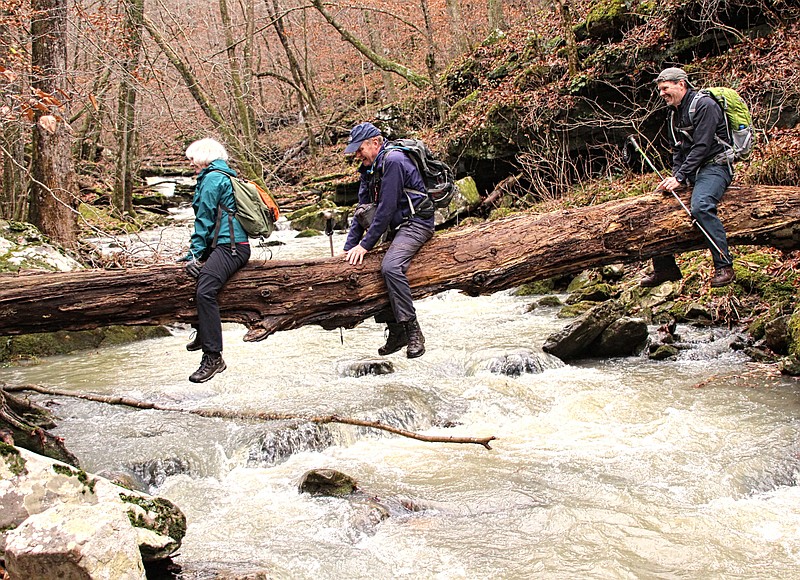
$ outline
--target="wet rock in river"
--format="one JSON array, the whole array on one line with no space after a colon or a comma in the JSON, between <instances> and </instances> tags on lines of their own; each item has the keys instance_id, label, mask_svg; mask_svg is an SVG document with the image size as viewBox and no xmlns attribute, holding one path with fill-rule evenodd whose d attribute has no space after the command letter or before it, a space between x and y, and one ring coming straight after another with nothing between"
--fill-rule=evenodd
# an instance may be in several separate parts
<instances>
[{"instance_id":1,"label":"wet rock in river","mask_svg":"<svg viewBox=\"0 0 800 580\"><path fill-rule=\"evenodd\" d=\"M365 360L343 362L338 365L337 371L340 377L360 377L373 375L374 376L394 373L394 366L390 361L383 359L369 359Z\"/></svg>"},{"instance_id":2,"label":"wet rock in river","mask_svg":"<svg viewBox=\"0 0 800 580\"><path fill-rule=\"evenodd\" d=\"M610 324L621 317L622 307L617 301L608 301L594 307L580 316L562 330L549 336L543 345L542 350L557 357L563 361L585 357L592 356L590 346Z\"/></svg>"},{"instance_id":3,"label":"wet rock in river","mask_svg":"<svg viewBox=\"0 0 800 580\"><path fill-rule=\"evenodd\" d=\"M647 342L648 334L648 328L644 320L630 317L621 317L606 328L591 346L590 350L593 356L602 357L608 357L629 356L641 351Z\"/></svg>"},{"instance_id":4,"label":"wet rock in river","mask_svg":"<svg viewBox=\"0 0 800 580\"><path fill-rule=\"evenodd\" d=\"M331 469L316 469L306 472L302 477L299 486L300 492L314 495L318 495L334 497L343 497L351 494L358 490L357 482L354 478L339 471Z\"/></svg>"},{"instance_id":5,"label":"wet rock in river","mask_svg":"<svg viewBox=\"0 0 800 580\"><path fill-rule=\"evenodd\" d=\"M767 347L774 352L781 355L786 355L789 351L789 345L791 344L790 325L791 315L783 315L767 322L764 328L764 341Z\"/></svg>"},{"instance_id":6,"label":"wet rock in river","mask_svg":"<svg viewBox=\"0 0 800 580\"><path fill-rule=\"evenodd\" d=\"M554 356L543 352L526 349L518 349L511 351L505 351L501 349L482 349L472 354L468 363L467 374L471 376L483 371L514 377L518 377L524 374L536 374L548 369L563 367L563 362Z\"/></svg>"}]
</instances>

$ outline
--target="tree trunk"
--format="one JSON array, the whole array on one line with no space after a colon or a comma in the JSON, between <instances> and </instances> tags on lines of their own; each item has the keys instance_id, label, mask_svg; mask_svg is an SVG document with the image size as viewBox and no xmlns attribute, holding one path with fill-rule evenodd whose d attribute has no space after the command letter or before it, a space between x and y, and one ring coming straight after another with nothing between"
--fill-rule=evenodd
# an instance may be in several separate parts
<instances>
[{"instance_id":1,"label":"tree trunk","mask_svg":"<svg viewBox=\"0 0 800 580\"><path fill-rule=\"evenodd\" d=\"M365 9L362 12L368 33L370 48L377 54L383 54L384 50L380 34L377 28L377 24L374 20L369 10ZM381 75L385 91L385 101L392 102L397 101L397 94L392 75L387 71L381 68Z\"/></svg>"},{"instance_id":2,"label":"tree trunk","mask_svg":"<svg viewBox=\"0 0 800 580\"><path fill-rule=\"evenodd\" d=\"M50 111L36 110L33 134L30 221L44 233L68 248L74 247L77 241L77 223L74 205L77 198L74 173L71 156L71 143L60 100L68 88L66 80L67 62L66 30L67 24L67 0L34 0L32 7L34 16L31 23L32 46L31 57L33 76L33 86L39 93L39 99Z\"/></svg>"},{"instance_id":3,"label":"tree trunk","mask_svg":"<svg viewBox=\"0 0 800 580\"><path fill-rule=\"evenodd\" d=\"M555 4L556 12L560 15L563 32L567 49L568 67L568 74L571 79L578 73L578 50L576 36L574 31L572 14L569 0L556 0Z\"/></svg>"},{"instance_id":4,"label":"tree trunk","mask_svg":"<svg viewBox=\"0 0 800 580\"><path fill-rule=\"evenodd\" d=\"M470 295L488 294L529 281L573 273L611 263L644 261L655 256L704 248L704 239L674 198L655 193L583 208L564 210L539 215L524 214L436 235L417 255L408 273L415 299L456 288ZM0 277L0 335L85 329L114 324L152 324L193 321L196 315L193 298L194 283L177 264L123 271L88 271L34 275L9 275ZM368 253L362 266L350 266L340 257L314 260L252 262L233 277L219 296L222 320L243 323L250 329L244 340L259 341L275 332L315 323L327 329L351 327L386 307L388 300L379 267L385 248ZM800 247L800 187L759 186L730 188L719 209L731 244L770 245L788 250Z\"/></svg>"},{"instance_id":5,"label":"tree trunk","mask_svg":"<svg viewBox=\"0 0 800 580\"><path fill-rule=\"evenodd\" d=\"M488 14L488 22L490 31L498 30L503 31L508 30L508 25L505 19L503 7L503 0L488 0L488 4L487 8Z\"/></svg>"},{"instance_id":6,"label":"tree trunk","mask_svg":"<svg viewBox=\"0 0 800 580\"><path fill-rule=\"evenodd\" d=\"M124 30L126 54L122 61L116 128L118 152L112 201L112 206L119 215L133 214L133 177L135 168L136 148L136 99L137 95L134 79L138 70L142 39L141 34L144 9L144 0L129 0L123 3L125 14Z\"/></svg>"},{"instance_id":7,"label":"tree trunk","mask_svg":"<svg viewBox=\"0 0 800 580\"><path fill-rule=\"evenodd\" d=\"M23 221L27 219L28 205L28 177L25 170L24 151L30 136L27 130L28 122L7 119L2 124L0 139L2 162L2 182L0 186L0 219ZM14 55L24 54L26 41L20 35L25 29L18 20L16 10L9 6L0 7L0 61L8 68L0 80L0 91L4 96L6 103L13 102L13 96L20 95L27 82L21 65L13 67ZM20 114L19 107L15 107L15 113Z\"/></svg>"},{"instance_id":8,"label":"tree trunk","mask_svg":"<svg viewBox=\"0 0 800 580\"><path fill-rule=\"evenodd\" d=\"M429 13L427 0L420 0L420 6L423 16L423 20L425 24L425 35L427 47L426 65L431 84L434 93L439 122L446 118L447 112L437 78L437 68L435 54L436 48L434 40L434 34Z\"/></svg>"},{"instance_id":9,"label":"tree trunk","mask_svg":"<svg viewBox=\"0 0 800 580\"><path fill-rule=\"evenodd\" d=\"M454 57L467 52L470 50L471 40L467 34L463 19L459 0L446 0L446 5L449 23L450 23L450 31L454 44L454 49L451 56Z\"/></svg>"}]
</instances>

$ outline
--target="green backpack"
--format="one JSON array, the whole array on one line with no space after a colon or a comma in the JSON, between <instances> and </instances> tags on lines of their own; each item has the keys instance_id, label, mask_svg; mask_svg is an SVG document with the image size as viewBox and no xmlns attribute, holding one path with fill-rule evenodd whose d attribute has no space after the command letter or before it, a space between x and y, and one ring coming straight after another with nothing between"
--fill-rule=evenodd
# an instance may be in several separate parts
<instances>
[{"instance_id":1,"label":"green backpack","mask_svg":"<svg viewBox=\"0 0 800 580\"><path fill-rule=\"evenodd\" d=\"M689 115L690 121L694 126L694 117L698 100L703 96L707 95L714 99L723 110L729 138L727 143L718 139L726 148L727 159L729 163L748 159L753 149L753 122L748 106L740 95L733 89L726 87L712 87L698 90L689 108Z\"/></svg>"},{"instance_id":2,"label":"green backpack","mask_svg":"<svg viewBox=\"0 0 800 580\"><path fill-rule=\"evenodd\" d=\"M222 203L219 204L216 228L214 236L214 244L215 246L219 230L223 211L227 214L231 231L231 244L233 249L233 231L232 220L234 216L250 237L269 237L274 230L274 224L279 217L280 213L277 205L268 192L252 181L234 176L219 170L214 170L227 176L231 181L236 207L233 211Z\"/></svg>"}]
</instances>

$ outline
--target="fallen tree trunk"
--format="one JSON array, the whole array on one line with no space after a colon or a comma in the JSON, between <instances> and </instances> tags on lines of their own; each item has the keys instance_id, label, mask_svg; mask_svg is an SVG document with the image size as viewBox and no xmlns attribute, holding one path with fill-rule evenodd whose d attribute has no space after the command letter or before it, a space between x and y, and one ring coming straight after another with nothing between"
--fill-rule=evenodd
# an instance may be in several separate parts
<instances>
[{"instance_id":1,"label":"fallen tree trunk","mask_svg":"<svg viewBox=\"0 0 800 580\"><path fill-rule=\"evenodd\" d=\"M610 263L633 262L705 247L701 233L691 225L689 218L673 197L655 193L583 208L562 210L545 214L525 214L439 234L420 251L408 273L415 299L456 288L470 295L488 294L529 281L572 273ZM196 315L193 296L194 280L185 275L179 264L120 271L85 271L0 277L0 335L93 328L110 324L136 325L194 321ZM223 320L241 323L250 328L244 340L257 342L275 332L315 323L327 329L353 326L386 307L388 303L379 267L384 251L369 252L361 266L350 266L340 257L314 260L252 262L229 281L219 300ZM769 245L784 249L800 248L800 187L731 187L719 209L731 244Z\"/></svg>"}]
</instances>

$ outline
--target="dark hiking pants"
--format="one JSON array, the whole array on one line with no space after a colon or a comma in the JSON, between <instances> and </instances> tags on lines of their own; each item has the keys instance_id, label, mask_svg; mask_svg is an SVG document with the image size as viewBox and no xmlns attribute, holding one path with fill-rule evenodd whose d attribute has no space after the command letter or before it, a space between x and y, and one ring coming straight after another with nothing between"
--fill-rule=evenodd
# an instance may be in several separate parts
<instances>
[{"instance_id":1,"label":"dark hiking pants","mask_svg":"<svg viewBox=\"0 0 800 580\"><path fill-rule=\"evenodd\" d=\"M198 324L197 331L200 338L203 352L209 354L217 354L222 352L223 345L221 320L217 298L218 293L232 275L247 263L252 253L249 244L237 243L235 256L229 244L219 245L214 249L208 259L204 264L197 279L196 296L196 301L198 316Z\"/></svg>"}]
</instances>

